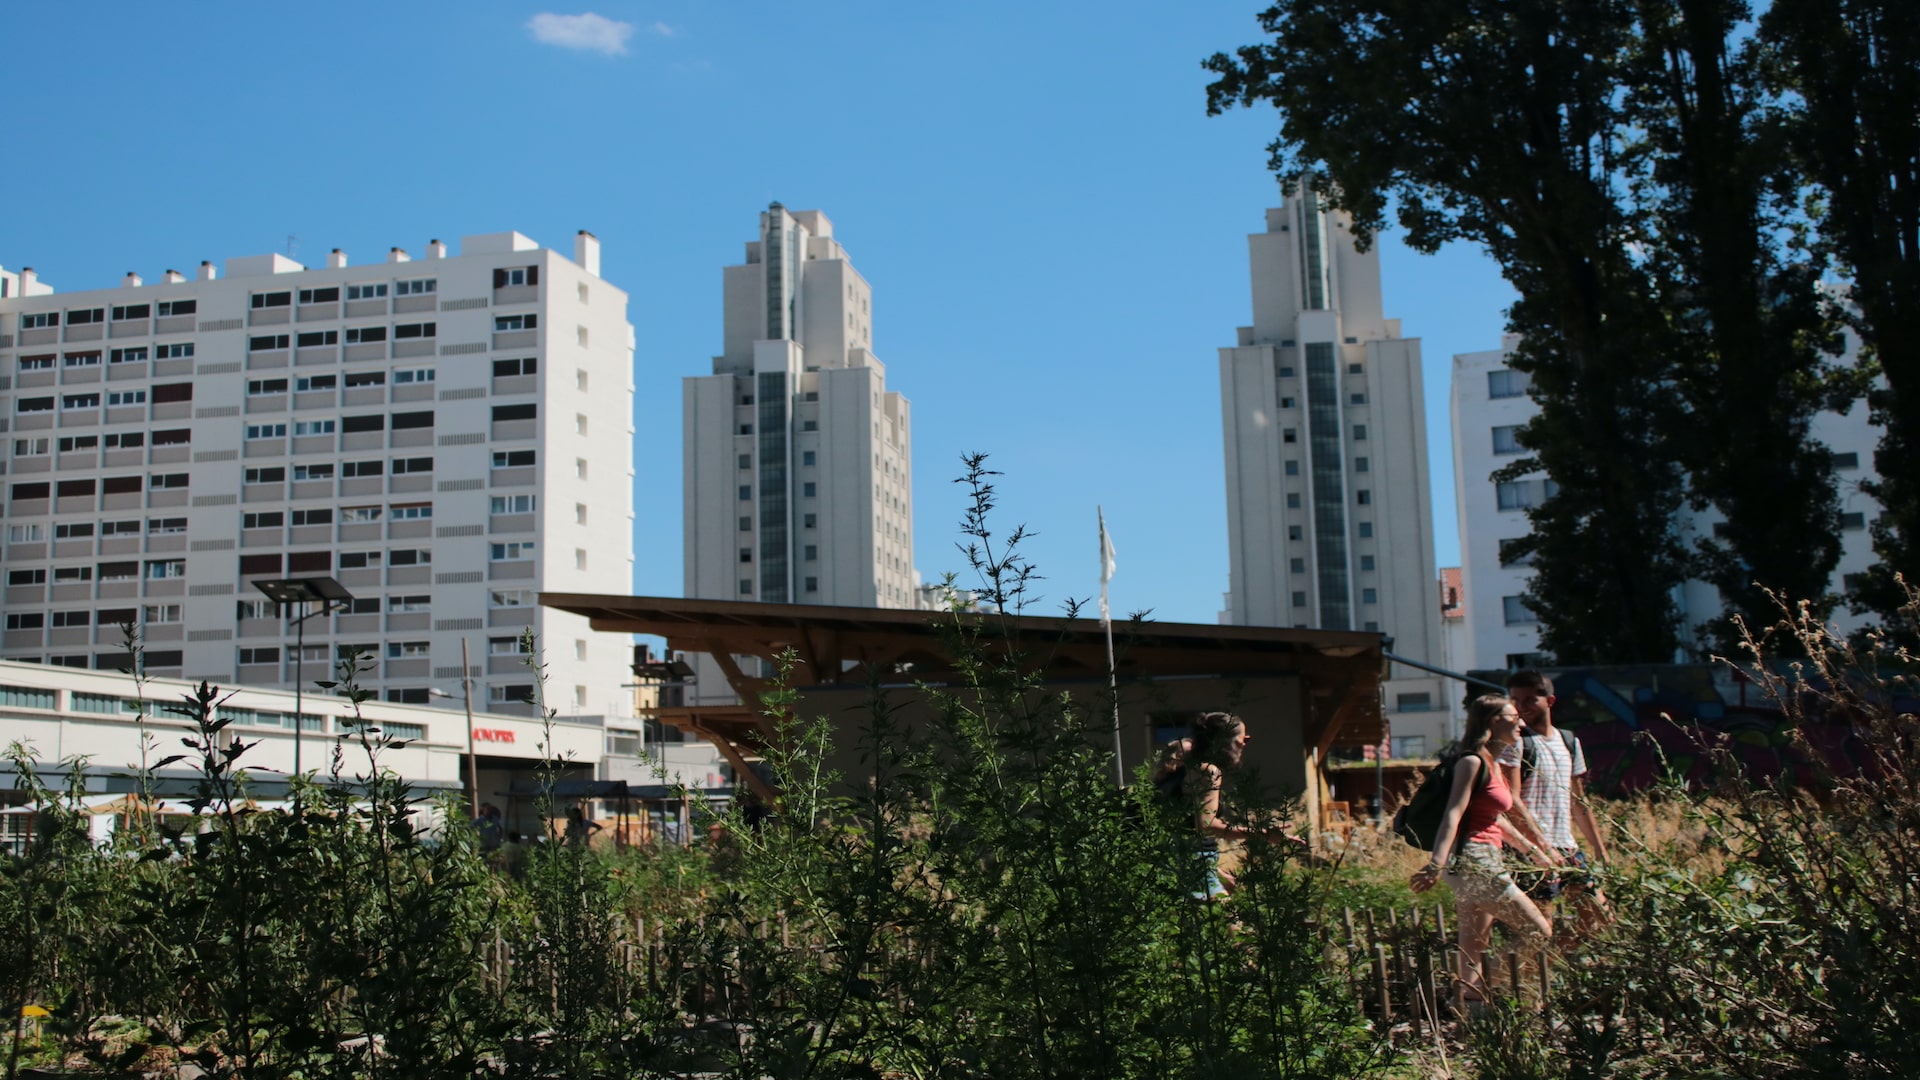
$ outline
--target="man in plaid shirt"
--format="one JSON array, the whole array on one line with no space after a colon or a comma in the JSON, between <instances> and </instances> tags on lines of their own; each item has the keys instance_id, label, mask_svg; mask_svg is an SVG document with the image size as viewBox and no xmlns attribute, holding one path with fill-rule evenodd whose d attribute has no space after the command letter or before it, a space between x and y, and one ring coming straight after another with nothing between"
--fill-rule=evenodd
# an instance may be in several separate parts
<instances>
[{"instance_id":1,"label":"man in plaid shirt","mask_svg":"<svg viewBox=\"0 0 1920 1080\"><path fill-rule=\"evenodd\" d=\"M1529 837L1534 843L1560 854L1562 865L1547 874L1529 895L1544 905L1563 893L1576 903L1583 929L1590 929L1604 918L1604 900L1587 869L1588 862L1574 835L1576 828L1599 864L1605 865L1608 857L1604 839L1585 797L1584 778L1587 768L1578 739L1570 732L1555 728L1551 716L1555 698L1551 680L1538 671L1524 669L1507 678L1508 693L1526 727L1522 739L1508 748L1499 760L1510 791L1517 793L1539 825L1542 835Z\"/></svg>"}]
</instances>

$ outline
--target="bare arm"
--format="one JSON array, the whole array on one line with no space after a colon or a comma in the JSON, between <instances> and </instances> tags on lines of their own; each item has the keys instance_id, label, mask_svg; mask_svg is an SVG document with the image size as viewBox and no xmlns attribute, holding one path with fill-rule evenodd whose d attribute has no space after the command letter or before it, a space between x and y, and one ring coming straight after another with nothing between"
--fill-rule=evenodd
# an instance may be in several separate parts
<instances>
[{"instance_id":1,"label":"bare arm","mask_svg":"<svg viewBox=\"0 0 1920 1080\"><path fill-rule=\"evenodd\" d=\"M1447 804L1438 827L1431 859L1412 876L1410 886L1414 892L1423 892L1432 887L1453 850L1456 834L1483 764L1477 755L1468 755L1460 759L1455 765Z\"/></svg>"},{"instance_id":2,"label":"bare arm","mask_svg":"<svg viewBox=\"0 0 1920 1080\"><path fill-rule=\"evenodd\" d=\"M1219 816L1220 795L1223 784L1223 773L1213 764L1202 764L1198 769L1207 786L1198 806L1197 827L1201 833L1227 839L1241 839L1263 836L1285 835L1285 830L1282 826L1264 830L1249 826L1229 823Z\"/></svg>"},{"instance_id":3,"label":"bare arm","mask_svg":"<svg viewBox=\"0 0 1920 1080\"><path fill-rule=\"evenodd\" d=\"M1588 803L1584 787L1583 776L1574 776L1571 781L1571 816L1574 825L1588 844L1598 861L1603 864L1609 861L1608 850L1597 822Z\"/></svg>"},{"instance_id":4,"label":"bare arm","mask_svg":"<svg viewBox=\"0 0 1920 1080\"><path fill-rule=\"evenodd\" d=\"M1526 805L1523 795L1522 768L1516 765L1505 765L1501 767L1503 777L1513 798L1513 804L1507 816L1512 829L1525 839L1528 843L1544 852L1555 852L1547 861L1546 866L1559 861L1557 854L1547 840L1543 830ZM1527 845L1514 845L1524 850Z\"/></svg>"}]
</instances>

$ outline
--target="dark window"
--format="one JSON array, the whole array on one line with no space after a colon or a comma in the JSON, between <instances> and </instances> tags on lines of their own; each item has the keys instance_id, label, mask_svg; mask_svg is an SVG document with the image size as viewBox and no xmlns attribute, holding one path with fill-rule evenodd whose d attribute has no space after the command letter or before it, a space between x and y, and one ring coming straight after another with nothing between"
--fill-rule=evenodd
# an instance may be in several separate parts
<instances>
[{"instance_id":1,"label":"dark window","mask_svg":"<svg viewBox=\"0 0 1920 1080\"><path fill-rule=\"evenodd\" d=\"M242 555L239 561L239 572L243 575L256 575L279 574L282 569L282 556L278 553Z\"/></svg>"},{"instance_id":2,"label":"dark window","mask_svg":"<svg viewBox=\"0 0 1920 1080\"><path fill-rule=\"evenodd\" d=\"M251 294L251 307L255 309L290 306L292 299L291 291L273 292Z\"/></svg>"},{"instance_id":3,"label":"dark window","mask_svg":"<svg viewBox=\"0 0 1920 1080\"><path fill-rule=\"evenodd\" d=\"M350 345L385 342L388 334L387 328L383 326L348 328L346 332L346 343Z\"/></svg>"},{"instance_id":4,"label":"dark window","mask_svg":"<svg viewBox=\"0 0 1920 1080\"><path fill-rule=\"evenodd\" d=\"M50 497L50 485L46 482L30 482L26 483L15 483L11 489L11 497L15 500L31 500L46 499Z\"/></svg>"},{"instance_id":5,"label":"dark window","mask_svg":"<svg viewBox=\"0 0 1920 1080\"><path fill-rule=\"evenodd\" d=\"M193 383L178 383L157 385L152 388L151 399L156 404L161 403L184 402L193 400Z\"/></svg>"},{"instance_id":6,"label":"dark window","mask_svg":"<svg viewBox=\"0 0 1920 1080\"><path fill-rule=\"evenodd\" d=\"M386 380L385 372L375 371L369 372L348 373L344 377L344 385L348 388L353 388L384 385Z\"/></svg>"},{"instance_id":7,"label":"dark window","mask_svg":"<svg viewBox=\"0 0 1920 1080\"><path fill-rule=\"evenodd\" d=\"M1832 466L1836 469L1855 469L1859 467L1859 456L1857 452L1832 454Z\"/></svg>"},{"instance_id":8,"label":"dark window","mask_svg":"<svg viewBox=\"0 0 1920 1080\"><path fill-rule=\"evenodd\" d=\"M1840 528L1845 529L1858 529L1866 527L1865 516L1863 512L1848 512L1840 514Z\"/></svg>"},{"instance_id":9,"label":"dark window","mask_svg":"<svg viewBox=\"0 0 1920 1080\"><path fill-rule=\"evenodd\" d=\"M411 458L394 459L392 463L392 471L395 475L410 473L423 473L433 471L433 457L417 457ZM395 427L401 426L396 422Z\"/></svg>"},{"instance_id":10,"label":"dark window","mask_svg":"<svg viewBox=\"0 0 1920 1080\"><path fill-rule=\"evenodd\" d=\"M104 321L105 312L104 308L70 310L66 314L67 324L70 326L96 323Z\"/></svg>"},{"instance_id":11,"label":"dark window","mask_svg":"<svg viewBox=\"0 0 1920 1080\"><path fill-rule=\"evenodd\" d=\"M191 440L191 429L167 429L152 432L152 444L156 446L189 444Z\"/></svg>"},{"instance_id":12,"label":"dark window","mask_svg":"<svg viewBox=\"0 0 1920 1080\"><path fill-rule=\"evenodd\" d=\"M57 483L57 495L63 498L73 496L90 496L96 493L96 483L93 478L82 479L62 480Z\"/></svg>"},{"instance_id":13,"label":"dark window","mask_svg":"<svg viewBox=\"0 0 1920 1080\"><path fill-rule=\"evenodd\" d=\"M493 361L493 376L498 377L509 377L521 375L531 375L537 372L537 358L500 359Z\"/></svg>"},{"instance_id":14,"label":"dark window","mask_svg":"<svg viewBox=\"0 0 1920 1080\"><path fill-rule=\"evenodd\" d=\"M113 494L136 493L143 490L142 478L138 476L121 476L117 477L108 477L103 480L101 489L103 494Z\"/></svg>"},{"instance_id":15,"label":"dark window","mask_svg":"<svg viewBox=\"0 0 1920 1080\"><path fill-rule=\"evenodd\" d=\"M299 348L321 347L334 345L338 344L338 332L331 330L326 331L308 332L300 333L297 337L297 344Z\"/></svg>"},{"instance_id":16,"label":"dark window","mask_svg":"<svg viewBox=\"0 0 1920 1080\"><path fill-rule=\"evenodd\" d=\"M193 314L197 313L197 299L179 299L181 300L161 301L158 306L158 314L162 317Z\"/></svg>"},{"instance_id":17,"label":"dark window","mask_svg":"<svg viewBox=\"0 0 1920 1080\"><path fill-rule=\"evenodd\" d=\"M147 319L151 313L151 307L147 304L133 304L135 305L116 306L112 308L111 318L116 321L140 319Z\"/></svg>"},{"instance_id":18,"label":"dark window","mask_svg":"<svg viewBox=\"0 0 1920 1080\"><path fill-rule=\"evenodd\" d=\"M492 418L495 422L519 420L528 420L535 419L537 415L537 405L530 403L525 404L499 405L492 407Z\"/></svg>"},{"instance_id":19,"label":"dark window","mask_svg":"<svg viewBox=\"0 0 1920 1080\"><path fill-rule=\"evenodd\" d=\"M383 414L344 417L341 422L341 432L346 433L380 431L385 429L386 418Z\"/></svg>"},{"instance_id":20,"label":"dark window","mask_svg":"<svg viewBox=\"0 0 1920 1080\"><path fill-rule=\"evenodd\" d=\"M391 427L396 430L430 427L434 426L434 412L430 410L393 414Z\"/></svg>"},{"instance_id":21,"label":"dark window","mask_svg":"<svg viewBox=\"0 0 1920 1080\"><path fill-rule=\"evenodd\" d=\"M324 573L330 569L333 557L331 551L312 551L310 552L293 552L288 554L287 563L289 573Z\"/></svg>"},{"instance_id":22,"label":"dark window","mask_svg":"<svg viewBox=\"0 0 1920 1080\"><path fill-rule=\"evenodd\" d=\"M340 295L340 290L338 286L332 287L305 289L299 291L299 303L305 304L338 302Z\"/></svg>"},{"instance_id":23,"label":"dark window","mask_svg":"<svg viewBox=\"0 0 1920 1080\"><path fill-rule=\"evenodd\" d=\"M351 461L342 463L342 477L366 477L383 475L384 469L384 462L379 460L369 461Z\"/></svg>"},{"instance_id":24,"label":"dark window","mask_svg":"<svg viewBox=\"0 0 1920 1080\"><path fill-rule=\"evenodd\" d=\"M436 337L437 332L437 324L432 322L424 323L398 325L394 327L394 336L395 340Z\"/></svg>"},{"instance_id":25,"label":"dark window","mask_svg":"<svg viewBox=\"0 0 1920 1080\"><path fill-rule=\"evenodd\" d=\"M249 338L249 351L271 351L284 350L289 347L290 339L289 335L283 334L253 336Z\"/></svg>"},{"instance_id":26,"label":"dark window","mask_svg":"<svg viewBox=\"0 0 1920 1080\"><path fill-rule=\"evenodd\" d=\"M177 474L155 474L151 477L149 488L154 490L163 489L182 489L189 486L189 474L185 473Z\"/></svg>"}]
</instances>

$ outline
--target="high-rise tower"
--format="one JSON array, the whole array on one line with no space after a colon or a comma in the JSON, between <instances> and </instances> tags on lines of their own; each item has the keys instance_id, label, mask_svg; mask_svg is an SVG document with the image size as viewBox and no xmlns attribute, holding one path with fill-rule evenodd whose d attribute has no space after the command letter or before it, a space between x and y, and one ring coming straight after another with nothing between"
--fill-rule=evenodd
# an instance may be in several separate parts
<instances>
[{"instance_id":1,"label":"high-rise tower","mask_svg":"<svg viewBox=\"0 0 1920 1080\"><path fill-rule=\"evenodd\" d=\"M884 365L872 354L871 288L833 237L831 222L819 211L788 212L776 201L760 217L759 238L747 243L745 262L724 269L724 348L710 375L684 379L685 589L688 597L875 607L914 607L909 406L904 396L886 389ZM722 696L724 681L702 678L697 695L705 702Z\"/></svg>"},{"instance_id":2,"label":"high-rise tower","mask_svg":"<svg viewBox=\"0 0 1920 1080\"><path fill-rule=\"evenodd\" d=\"M1401 337L1399 322L1383 316L1378 254L1357 250L1343 215L1329 211L1312 191L1295 190L1267 214L1267 231L1249 237L1254 325L1239 328L1237 346L1220 350L1231 578L1223 622L1381 632L1393 640L1392 652L1431 664L1441 660L1419 341ZM1388 712L1421 713L1438 707L1443 689L1434 679L1397 677L1387 685ZM1395 736L1422 727L1413 719L1395 722Z\"/></svg>"}]
</instances>

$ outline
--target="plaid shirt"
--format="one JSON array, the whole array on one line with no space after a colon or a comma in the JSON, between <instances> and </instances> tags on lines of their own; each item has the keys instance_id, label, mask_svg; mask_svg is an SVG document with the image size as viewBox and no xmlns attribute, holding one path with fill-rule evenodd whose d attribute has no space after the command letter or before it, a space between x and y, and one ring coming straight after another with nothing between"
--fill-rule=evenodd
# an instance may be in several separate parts
<instances>
[{"instance_id":1,"label":"plaid shirt","mask_svg":"<svg viewBox=\"0 0 1920 1080\"><path fill-rule=\"evenodd\" d=\"M1562 851L1578 849L1571 822L1571 783L1573 778L1585 775L1587 768L1578 739L1574 739L1571 756L1562 737L1557 730L1552 736L1543 737L1528 735L1506 749L1498 760L1500 765L1522 768L1522 801L1539 822L1548 843ZM1536 757L1531 772L1523 767L1522 747L1530 740Z\"/></svg>"}]
</instances>

